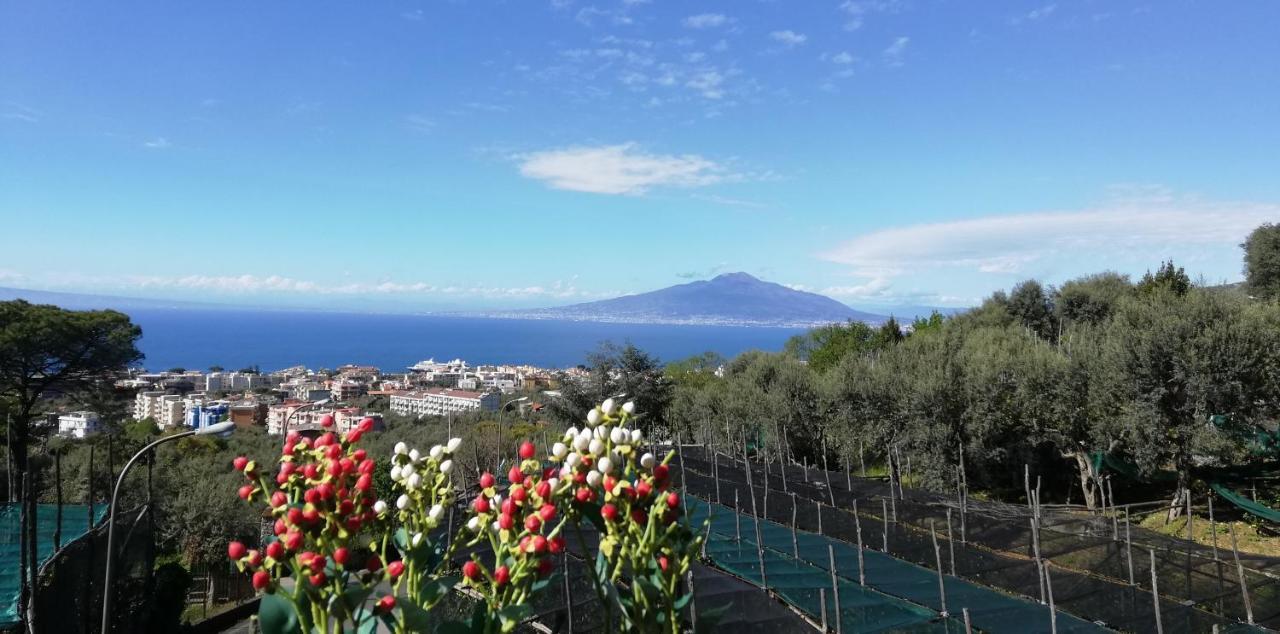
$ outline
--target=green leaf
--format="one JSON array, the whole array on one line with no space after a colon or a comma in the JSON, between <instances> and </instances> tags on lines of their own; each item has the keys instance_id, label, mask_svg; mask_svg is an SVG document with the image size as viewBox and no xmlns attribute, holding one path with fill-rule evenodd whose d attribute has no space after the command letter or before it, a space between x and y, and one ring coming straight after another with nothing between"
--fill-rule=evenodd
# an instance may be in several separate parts
<instances>
[{"instance_id":1,"label":"green leaf","mask_svg":"<svg viewBox=\"0 0 1280 634\"><path fill-rule=\"evenodd\" d=\"M533 615L533 607L527 604L518 604L504 607L496 613L504 631L510 631L526 619Z\"/></svg>"},{"instance_id":2,"label":"green leaf","mask_svg":"<svg viewBox=\"0 0 1280 634\"><path fill-rule=\"evenodd\" d=\"M429 609L442 598L448 594L451 590L460 580L460 576L453 575L432 580L423 585L420 590L420 598L419 603L425 606Z\"/></svg>"},{"instance_id":3,"label":"green leaf","mask_svg":"<svg viewBox=\"0 0 1280 634\"><path fill-rule=\"evenodd\" d=\"M401 610L403 614L405 626L409 631L416 632L424 632L428 631L430 624L430 617L427 611L416 605L411 602L406 601L399 604Z\"/></svg>"},{"instance_id":4,"label":"green leaf","mask_svg":"<svg viewBox=\"0 0 1280 634\"><path fill-rule=\"evenodd\" d=\"M292 603L287 599L276 593L267 593L262 596L258 613L259 623L263 634L302 634L302 628Z\"/></svg>"}]
</instances>

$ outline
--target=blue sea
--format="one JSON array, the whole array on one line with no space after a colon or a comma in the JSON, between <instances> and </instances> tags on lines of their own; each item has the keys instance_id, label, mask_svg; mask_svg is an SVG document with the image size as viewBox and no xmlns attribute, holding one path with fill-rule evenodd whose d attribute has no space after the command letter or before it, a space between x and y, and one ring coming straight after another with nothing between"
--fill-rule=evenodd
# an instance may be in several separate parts
<instances>
[{"instance_id":1,"label":"blue sea","mask_svg":"<svg viewBox=\"0 0 1280 634\"><path fill-rule=\"evenodd\" d=\"M265 372L297 365L329 369L346 363L374 365L394 373L430 356L442 361L460 357L472 364L526 363L544 367L563 368L581 364L602 342L631 343L666 363L711 350L729 358L750 349L777 351L800 329L724 326L647 325L539 320L349 313L178 309L124 309L144 332L139 346L146 356L142 365L154 371L178 367L200 370L216 364L231 369L257 365Z\"/></svg>"}]
</instances>

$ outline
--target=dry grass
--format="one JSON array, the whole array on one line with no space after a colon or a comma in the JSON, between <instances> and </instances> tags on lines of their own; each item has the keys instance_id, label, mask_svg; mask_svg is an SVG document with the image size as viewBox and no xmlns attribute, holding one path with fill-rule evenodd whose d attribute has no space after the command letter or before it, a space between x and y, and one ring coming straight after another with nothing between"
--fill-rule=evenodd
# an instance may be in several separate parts
<instances>
[{"instance_id":1,"label":"dry grass","mask_svg":"<svg viewBox=\"0 0 1280 634\"><path fill-rule=\"evenodd\" d=\"M1269 556L1280 556L1280 537L1260 533L1256 527L1246 522L1237 521L1229 523L1234 527L1240 551L1250 553ZM1184 514L1166 525L1164 513L1156 513L1145 518L1138 525L1152 531L1171 536L1185 539L1187 535L1187 520ZM1196 514L1192 521L1192 538L1196 542L1207 546L1213 544L1214 536L1208 518ZM1216 543L1219 548L1229 551L1231 546L1230 526L1220 521L1216 525L1217 532Z\"/></svg>"}]
</instances>

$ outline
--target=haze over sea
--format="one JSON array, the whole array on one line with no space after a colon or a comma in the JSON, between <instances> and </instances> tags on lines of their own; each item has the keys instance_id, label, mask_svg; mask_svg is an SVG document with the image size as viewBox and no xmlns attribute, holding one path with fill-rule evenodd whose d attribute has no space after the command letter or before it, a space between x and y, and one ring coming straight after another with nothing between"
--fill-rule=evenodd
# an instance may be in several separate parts
<instances>
[{"instance_id":1,"label":"haze over sea","mask_svg":"<svg viewBox=\"0 0 1280 634\"><path fill-rule=\"evenodd\" d=\"M144 330L140 348L146 356L142 365L154 371L178 367L200 370L216 364L232 370L257 364L264 372L299 365L331 368L348 363L373 365L392 373L429 357L441 360L461 358L472 364L524 363L545 367L569 367L585 362L587 355L607 340L620 344L630 342L666 363L710 350L729 358L750 349L777 351L800 329L755 327L601 323L574 321L504 319L390 314L233 310L163 309L130 309L125 311Z\"/></svg>"}]
</instances>

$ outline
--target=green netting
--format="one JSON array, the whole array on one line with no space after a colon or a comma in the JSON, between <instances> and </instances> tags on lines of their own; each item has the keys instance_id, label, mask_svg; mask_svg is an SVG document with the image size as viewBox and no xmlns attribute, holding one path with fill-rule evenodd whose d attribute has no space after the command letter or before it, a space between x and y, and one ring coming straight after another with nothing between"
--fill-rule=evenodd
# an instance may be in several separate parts
<instances>
[{"instance_id":1,"label":"green netting","mask_svg":"<svg viewBox=\"0 0 1280 634\"><path fill-rule=\"evenodd\" d=\"M1210 487L1221 497L1242 510L1269 521L1280 523L1280 511L1276 510L1247 498L1241 496L1219 484L1215 483L1210 483Z\"/></svg>"},{"instance_id":2,"label":"green netting","mask_svg":"<svg viewBox=\"0 0 1280 634\"><path fill-rule=\"evenodd\" d=\"M0 507L0 628L17 624L17 603L19 599L21 579L20 575L22 538L20 533L22 512L17 503L6 503ZM40 564L47 562L54 552L54 535L58 526L56 505L40 504L36 513L37 551ZM86 505L62 505L61 544L65 545L87 532L89 511ZM94 522L100 520L105 510L105 505L98 505L94 510Z\"/></svg>"},{"instance_id":3,"label":"green netting","mask_svg":"<svg viewBox=\"0 0 1280 634\"><path fill-rule=\"evenodd\" d=\"M841 613L844 625L858 631L963 631L956 620L939 617L942 605L937 572L870 549L863 549L866 586L858 584L858 553L855 545L821 535L797 531L794 539L791 529L771 521L760 521L766 581L767 585L790 603L815 617L820 614L819 589L828 589L828 614L834 615L828 546L834 550L836 574L840 592ZM947 606L953 617L967 607L974 627L989 632L1051 632L1049 607L949 576L944 576ZM698 506L696 521L701 521L709 506L712 510L712 533L706 553L719 565L741 577L760 583L759 558L755 544L755 523L748 514L738 518L730 507L705 503ZM1102 632L1106 629L1058 610L1057 627L1059 632ZM740 521L741 541L735 539Z\"/></svg>"}]
</instances>

